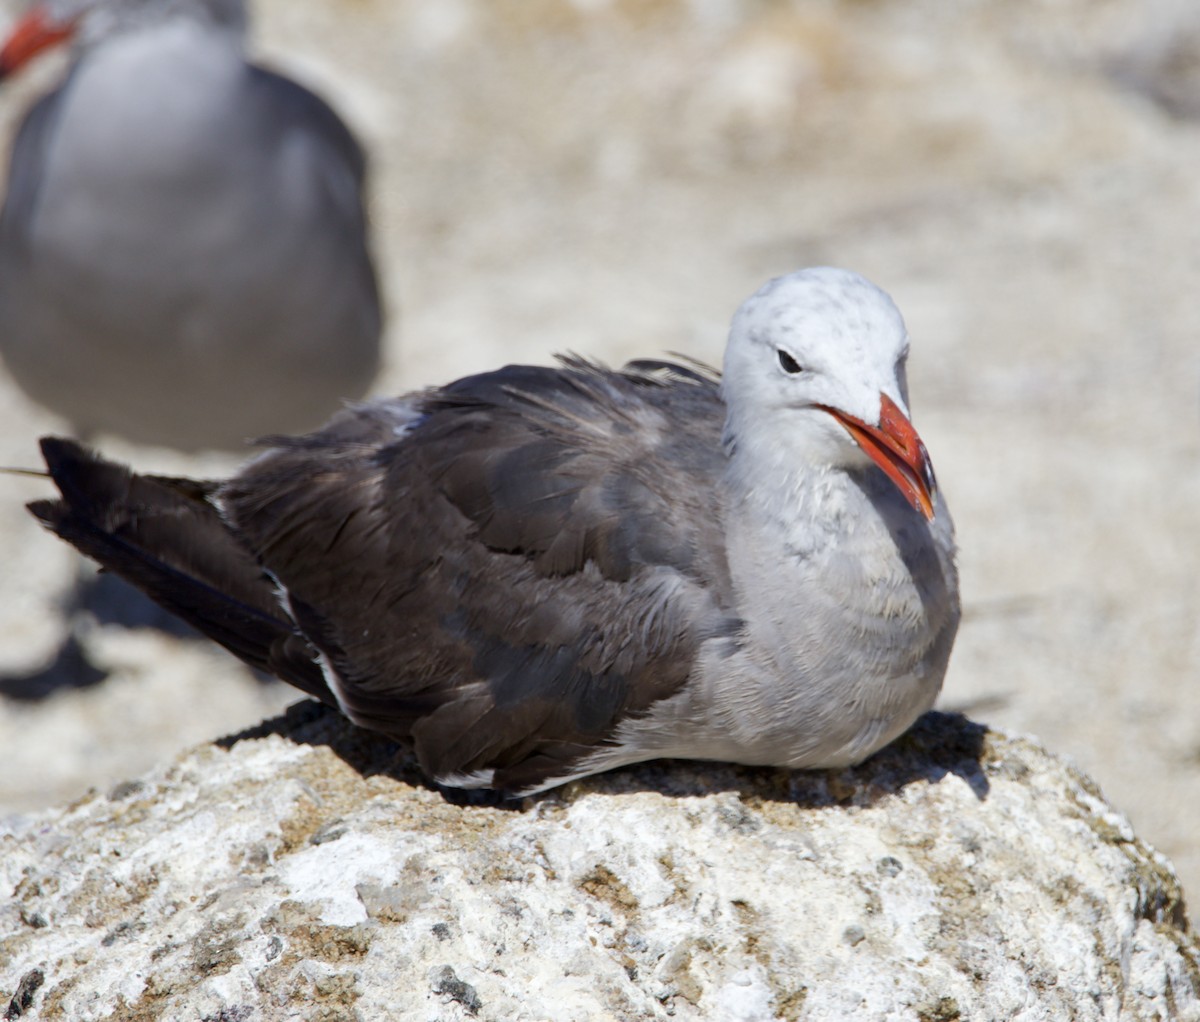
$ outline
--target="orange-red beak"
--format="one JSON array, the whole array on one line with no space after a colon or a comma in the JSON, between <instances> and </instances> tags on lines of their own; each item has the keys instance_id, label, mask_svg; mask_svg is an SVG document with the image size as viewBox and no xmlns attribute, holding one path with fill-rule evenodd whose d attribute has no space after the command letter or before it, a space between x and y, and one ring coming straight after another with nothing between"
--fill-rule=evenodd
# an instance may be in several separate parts
<instances>
[{"instance_id":1,"label":"orange-red beak","mask_svg":"<svg viewBox=\"0 0 1200 1022\"><path fill-rule=\"evenodd\" d=\"M0 80L9 76L42 50L58 44L70 38L75 30L74 22L60 22L53 19L40 7L35 7L17 22L0 51Z\"/></svg>"},{"instance_id":2,"label":"orange-red beak","mask_svg":"<svg viewBox=\"0 0 1200 1022\"><path fill-rule=\"evenodd\" d=\"M914 508L931 521L934 517L934 501L936 494L936 481L926 448L911 423L889 397L882 394L879 427L871 426L859 419L832 407L820 406L836 418L848 431L860 447L893 482Z\"/></svg>"}]
</instances>

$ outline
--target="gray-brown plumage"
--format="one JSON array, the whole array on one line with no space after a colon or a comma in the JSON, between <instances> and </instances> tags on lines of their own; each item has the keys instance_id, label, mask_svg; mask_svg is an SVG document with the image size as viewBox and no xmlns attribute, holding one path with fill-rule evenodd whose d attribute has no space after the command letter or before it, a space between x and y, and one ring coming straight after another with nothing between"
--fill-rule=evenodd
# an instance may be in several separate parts
<instances>
[{"instance_id":1,"label":"gray-brown plumage","mask_svg":"<svg viewBox=\"0 0 1200 1022\"><path fill-rule=\"evenodd\" d=\"M919 441L903 414L904 327L886 295L846 271L812 270L773 282L748 301L735 320L723 378L687 367L642 361L617 372L571 358L557 368L511 367L417 394L348 409L315 435L271 439L269 449L225 484L137 476L60 439L42 445L63 499L32 504L32 511L56 533L134 583L239 656L342 708L354 721L412 743L423 769L443 783L527 792L626 762L666 755L814 767L856 761L891 739L932 703L940 685L958 617L951 525ZM866 379L842 380L839 359Z\"/></svg>"}]
</instances>

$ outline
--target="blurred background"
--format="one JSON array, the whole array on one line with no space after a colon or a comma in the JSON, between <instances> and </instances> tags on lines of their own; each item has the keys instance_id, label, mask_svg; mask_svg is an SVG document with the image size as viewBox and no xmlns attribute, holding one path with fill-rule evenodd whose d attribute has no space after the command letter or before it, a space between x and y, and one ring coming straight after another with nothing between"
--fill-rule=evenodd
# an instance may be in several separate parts
<instances>
[{"instance_id":1,"label":"blurred background","mask_svg":"<svg viewBox=\"0 0 1200 1022\"><path fill-rule=\"evenodd\" d=\"M853 267L891 292L914 338L909 373L913 411L958 525L965 616L940 705L1035 736L1094 776L1143 837L1170 855L1191 891L1200 889L1200 345L1200 8L1191 0L793 0L259 0L253 10L251 54L316 89L338 109L370 152L370 220L387 317L385 366L373 390L391 394L515 361L541 362L569 350L611 361L672 351L717 363L731 312L768 277L813 263ZM296 698L292 690L255 681L220 650L153 630L93 626L84 638L103 683L22 687L61 647L68 625L62 602L78 569L67 548L34 525L22 505L48 491L38 479L0 477L0 705L0 815L56 803L131 776L191 745L258 720ZM37 465L36 437L68 426L32 403L0 372L0 463ZM0 91L0 138L7 140L29 102L60 75L66 57L48 58ZM105 441L106 452L158 471L219 472L234 463ZM10 24L19 6L3 0L0 18Z\"/></svg>"}]
</instances>

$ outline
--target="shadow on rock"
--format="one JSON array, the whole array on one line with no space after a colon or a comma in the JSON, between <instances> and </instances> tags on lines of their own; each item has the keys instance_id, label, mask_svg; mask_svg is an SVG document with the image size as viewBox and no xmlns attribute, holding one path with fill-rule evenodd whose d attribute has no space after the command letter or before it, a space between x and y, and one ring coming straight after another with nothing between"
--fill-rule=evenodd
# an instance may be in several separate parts
<instances>
[{"instance_id":1,"label":"shadow on rock","mask_svg":"<svg viewBox=\"0 0 1200 1022\"><path fill-rule=\"evenodd\" d=\"M517 810L548 800L571 801L590 792L626 793L651 790L675 798L697 797L730 790L758 800L789 803L811 808L845 805L869 805L898 792L913 782L939 783L950 774L963 780L981 802L986 799L990 788L983 764L988 728L959 714L931 712L923 716L906 734L858 766L834 770L794 770L689 760L656 760L595 775L522 800L488 790L468 791L437 786L422 774L412 753L401 743L353 725L338 712L313 700L294 704L286 712L255 727L219 740L216 744L228 750L239 742L275 734L302 744L323 745L363 776L384 774L409 785L439 792L449 803Z\"/></svg>"},{"instance_id":2,"label":"shadow on rock","mask_svg":"<svg viewBox=\"0 0 1200 1022\"><path fill-rule=\"evenodd\" d=\"M46 699L60 691L90 688L104 681L110 673L94 663L78 633L80 622L89 617L102 625L116 625L127 628L152 628L179 638L202 638L197 631L156 605L149 598L117 576L104 572L89 572L79 579L63 599L63 613L70 624L67 634L47 665L25 674L0 676L0 696L23 702L36 702Z\"/></svg>"},{"instance_id":3,"label":"shadow on rock","mask_svg":"<svg viewBox=\"0 0 1200 1022\"><path fill-rule=\"evenodd\" d=\"M606 774L605 790L615 791L651 790L678 797L700 796L721 791L735 791L757 800L795 804L808 808L851 805L868 806L895 794L914 782L938 783L951 774L965 782L980 802L987 798L990 787L983 764L988 728L956 713L929 712L905 734L858 766L824 770L796 770L699 761L669 760L655 761Z\"/></svg>"},{"instance_id":4,"label":"shadow on rock","mask_svg":"<svg viewBox=\"0 0 1200 1022\"><path fill-rule=\"evenodd\" d=\"M0 697L25 702L42 701L60 690L89 688L105 680L107 672L92 663L83 646L74 634L68 635L48 665L26 674L0 676Z\"/></svg>"},{"instance_id":5,"label":"shadow on rock","mask_svg":"<svg viewBox=\"0 0 1200 1022\"><path fill-rule=\"evenodd\" d=\"M162 608L140 591L117 576L104 572L96 572L80 580L64 600L63 612L69 623L68 633L48 664L25 674L0 675L0 697L25 702L41 701L60 691L89 688L105 680L110 672L94 664L87 647L86 634L92 620L99 625L130 629L150 629L181 640L211 641L191 626ZM251 670L251 674L261 683L278 683L273 676Z\"/></svg>"},{"instance_id":6,"label":"shadow on rock","mask_svg":"<svg viewBox=\"0 0 1200 1022\"><path fill-rule=\"evenodd\" d=\"M441 790L426 779L420 770L413 755L402 744L377 733L356 726L337 711L315 700L303 700L290 706L283 714L237 733L218 739L214 744L221 748L230 749L241 742L277 735L299 744L325 746L357 772L366 777L382 774L412 786Z\"/></svg>"}]
</instances>

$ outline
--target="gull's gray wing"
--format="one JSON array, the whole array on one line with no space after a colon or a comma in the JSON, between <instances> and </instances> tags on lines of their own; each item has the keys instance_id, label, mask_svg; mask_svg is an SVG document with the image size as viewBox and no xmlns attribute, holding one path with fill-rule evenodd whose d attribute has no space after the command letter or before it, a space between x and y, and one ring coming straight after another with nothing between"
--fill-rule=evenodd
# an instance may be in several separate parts
<instances>
[{"instance_id":1,"label":"gull's gray wing","mask_svg":"<svg viewBox=\"0 0 1200 1022\"><path fill-rule=\"evenodd\" d=\"M724 547L718 484L725 460L719 443L724 411L712 376L650 364L617 373L574 359L557 368L509 367L412 398L351 408L318 434L278 443L221 490L226 519L285 589L291 614L327 663L330 685L355 721L414 741L423 766L435 777L458 778L494 771L494 786L521 789L570 772L568 765L604 742L621 720L680 690L702 641L737 630Z\"/></svg>"}]
</instances>

